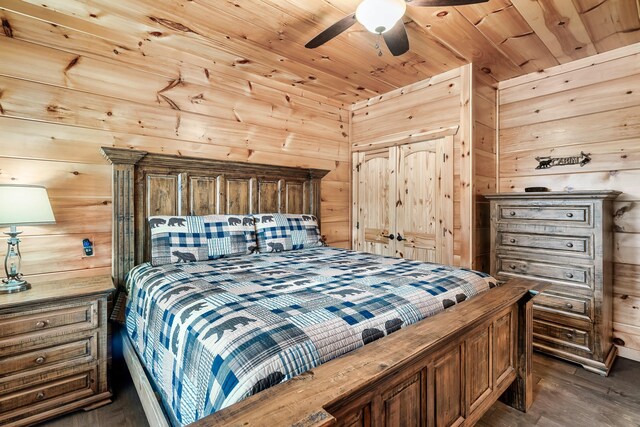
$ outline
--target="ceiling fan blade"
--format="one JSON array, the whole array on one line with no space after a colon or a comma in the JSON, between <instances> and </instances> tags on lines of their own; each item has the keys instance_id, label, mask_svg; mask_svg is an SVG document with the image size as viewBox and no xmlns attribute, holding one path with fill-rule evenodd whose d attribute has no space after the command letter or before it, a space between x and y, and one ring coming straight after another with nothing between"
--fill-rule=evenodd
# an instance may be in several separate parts
<instances>
[{"instance_id":1,"label":"ceiling fan blade","mask_svg":"<svg viewBox=\"0 0 640 427\"><path fill-rule=\"evenodd\" d=\"M355 13L351 13L353 14L348 15L335 23L323 31L311 40L304 46L307 48L315 48L320 46L337 36L352 26L356 22Z\"/></svg>"},{"instance_id":2,"label":"ceiling fan blade","mask_svg":"<svg viewBox=\"0 0 640 427\"><path fill-rule=\"evenodd\" d=\"M397 23L388 31L382 34L385 42L391 53L395 56L399 56L405 53L409 50L409 42L408 37L404 23L402 19L399 19Z\"/></svg>"},{"instance_id":3,"label":"ceiling fan blade","mask_svg":"<svg viewBox=\"0 0 640 427\"><path fill-rule=\"evenodd\" d=\"M489 0L406 0L407 6L428 7L436 7L457 6L461 6L471 4L483 3Z\"/></svg>"}]
</instances>

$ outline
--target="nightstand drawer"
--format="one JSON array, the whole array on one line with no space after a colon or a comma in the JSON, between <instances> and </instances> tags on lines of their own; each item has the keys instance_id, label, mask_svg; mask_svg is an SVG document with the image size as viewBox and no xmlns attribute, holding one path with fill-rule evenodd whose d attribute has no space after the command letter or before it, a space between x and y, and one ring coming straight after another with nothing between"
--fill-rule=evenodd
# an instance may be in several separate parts
<instances>
[{"instance_id":1,"label":"nightstand drawer","mask_svg":"<svg viewBox=\"0 0 640 427\"><path fill-rule=\"evenodd\" d=\"M556 222L561 222L567 225L577 225L588 224L591 216L591 206L555 206L551 205L545 206L525 206L503 205L499 207L499 222L520 222L533 221Z\"/></svg>"},{"instance_id":2,"label":"nightstand drawer","mask_svg":"<svg viewBox=\"0 0 640 427\"><path fill-rule=\"evenodd\" d=\"M82 338L60 343L46 348L35 349L25 352L0 358L0 378L33 370L42 368L46 368L56 364L85 363L97 359L97 331L92 334Z\"/></svg>"},{"instance_id":3,"label":"nightstand drawer","mask_svg":"<svg viewBox=\"0 0 640 427\"><path fill-rule=\"evenodd\" d=\"M88 365L86 369L77 369L73 372L67 369L67 373L58 371L54 374L50 374L46 381L39 384L35 384L7 393L0 392L0 424L9 421L14 421L30 414L39 412L51 407L57 407L66 403L96 394L97 367ZM13 390L18 387L8 387Z\"/></svg>"},{"instance_id":4,"label":"nightstand drawer","mask_svg":"<svg viewBox=\"0 0 640 427\"><path fill-rule=\"evenodd\" d=\"M590 334L586 331L574 328L567 327L549 322L534 319L533 324L533 332L535 340L544 340L558 343L569 346L578 348L585 351L591 351L591 345Z\"/></svg>"},{"instance_id":5,"label":"nightstand drawer","mask_svg":"<svg viewBox=\"0 0 640 427\"><path fill-rule=\"evenodd\" d=\"M497 237L498 250L502 249L511 251L516 250L529 251L543 253L550 251L566 253L568 255L584 255L591 256L590 237L569 237L550 235L534 234L512 233L500 232Z\"/></svg>"},{"instance_id":6,"label":"nightstand drawer","mask_svg":"<svg viewBox=\"0 0 640 427\"><path fill-rule=\"evenodd\" d=\"M97 327L97 302L92 301L81 304L64 308L47 308L17 313L7 314L0 315L0 339L8 338L20 335L42 332L48 333L70 331L74 332L85 329L91 329Z\"/></svg>"},{"instance_id":7,"label":"nightstand drawer","mask_svg":"<svg viewBox=\"0 0 640 427\"><path fill-rule=\"evenodd\" d=\"M581 298L577 296L570 297L552 294L545 292L541 292L534 300L534 308L551 310L563 314L568 314L587 319L591 319L591 300L586 298Z\"/></svg>"}]
</instances>

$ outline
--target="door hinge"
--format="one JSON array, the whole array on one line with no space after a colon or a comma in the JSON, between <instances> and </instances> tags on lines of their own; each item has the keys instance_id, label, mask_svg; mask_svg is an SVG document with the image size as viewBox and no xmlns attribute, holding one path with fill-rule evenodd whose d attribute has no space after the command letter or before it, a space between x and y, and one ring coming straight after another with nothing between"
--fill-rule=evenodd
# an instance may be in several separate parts
<instances>
[{"instance_id":1,"label":"door hinge","mask_svg":"<svg viewBox=\"0 0 640 427\"><path fill-rule=\"evenodd\" d=\"M360 168L361 164L357 164L356 167L356 171L359 172L360 172Z\"/></svg>"},{"instance_id":2,"label":"door hinge","mask_svg":"<svg viewBox=\"0 0 640 427\"><path fill-rule=\"evenodd\" d=\"M359 222L357 222L356 225L356 229L360 230L359 229Z\"/></svg>"}]
</instances>

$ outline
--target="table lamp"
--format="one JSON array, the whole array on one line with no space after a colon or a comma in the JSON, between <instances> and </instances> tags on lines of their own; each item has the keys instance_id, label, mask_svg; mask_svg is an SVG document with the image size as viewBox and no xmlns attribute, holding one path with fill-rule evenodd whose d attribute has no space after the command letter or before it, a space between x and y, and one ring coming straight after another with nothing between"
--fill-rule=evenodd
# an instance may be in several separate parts
<instances>
[{"instance_id":1,"label":"table lamp","mask_svg":"<svg viewBox=\"0 0 640 427\"><path fill-rule=\"evenodd\" d=\"M31 288L30 284L22 278L20 271L21 257L19 246L20 240L17 236L23 232L17 231L16 225L31 225L54 224L55 220L45 187L32 185L16 185L0 184L0 227L10 226L10 231L3 233L8 235L8 248L4 264L7 277L0 284L0 293L11 293L23 291Z\"/></svg>"}]
</instances>

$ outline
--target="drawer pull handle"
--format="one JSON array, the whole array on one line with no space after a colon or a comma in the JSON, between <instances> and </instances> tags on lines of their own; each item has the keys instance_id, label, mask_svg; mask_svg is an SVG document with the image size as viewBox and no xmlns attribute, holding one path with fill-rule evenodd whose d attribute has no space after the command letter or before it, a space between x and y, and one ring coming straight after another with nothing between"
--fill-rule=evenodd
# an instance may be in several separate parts
<instances>
[{"instance_id":1,"label":"drawer pull handle","mask_svg":"<svg viewBox=\"0 0 640 427\"><path fill-rule=\"evenodd\" d=\"M514 264L512 264L508 267L510 267L510 269L514 270L518 267Z\"/></svg>"},{"instance_id":2,"label":"drawer pull handle","mask_svg":"<svg viewBox=\"0 0 640 427\"><path fill-rule=\"evenodd\" d=\"M567 273L566 276L566 277L570 279L574 277L575 276L571 273Z\"/></svg>"},{"instance_id":3,"label":"drawer pull handle","mask_svg":"<svg viewBox=\"0 0 640 427\"><path fill-rule=\"evenodd\" d=\"M35 362L36 364L41 365L46 361L46 358L43 356L41 356L37 358L36 357Z\"/></svg>"},{"instance_id":4,"label":"drawer pull handle","mask_svg":"<svg viewBox=\"0 0 640 427\"><path fill-rule=\"evenodd\" d=\"M510 239L510 243L513 243L511 244L516 243L516 239L512 239L514 238Z\"/></svg>"},{"instance_id":5,"label":"drawer pull handle","mask_svg":"<svg viewBox=\"0 0 640 427\"><path fill-rule=\"evenodd\" d=\"M510 214L510 216L515 216L516 214L516 212L515 211L511 211Z\"/></svg>"},{"instance_id":6,"label":"drawer pull handle","mask_svg":"<svg viewBox=\"0 0 640 427\"><path fill-rule=\"evenodd\" d=\"M574 244L573 246L573 243L569 242L565 245L569 248L573 248Z\"/></svg>"},{"instance_id":7,"label":"drawer pull handle","mask_svg":"<svg viewBox=\"0 0 640 427\"><path fill-rule=\"evenodd\" d=\"M50 324L49 320L41 320L37 322L36 325L37 328L44 328Z\"/></svg>"},{"instance_id":8,"label":"drawer pull handle","mask_svg":"<svg viewBox=\"0 0 640 427\"><path fill-rule=\"evenodd\" d=\"M45 395L44 391L41 391L37 393L35 397L36 400L39 401L44 399Z\"/></svg>"},{"instance_id":9,"label":"drawer pull handle","mask_svg":"<svg viewBox=\"0 0 640 427\"><path fill-rule=\"evenodd\" d=\"M568 339L573 339L574 336L573 333L567 333L566 336Z\"/></svg>"},{"instance_id":10,"label":"drawer pull handle","mask_svg":"<svg viewBox=\"0 0 640 427\"><path fill-rule=\"evenodd\" d=\"M565 215L569 218L572 218L574 216L573 213L569 212Z\"/></svg>"},{"instance_id":11,"label":"drawer pull handle","mask_svg":"<svg viewBox=\"0 0 640 427\"><path fill-rule=\"evenodd\" d=\"M565 304L566 308L571 309L573 309L573 304L569 303L567 303Z\"/></svg>"}]
</instances>

